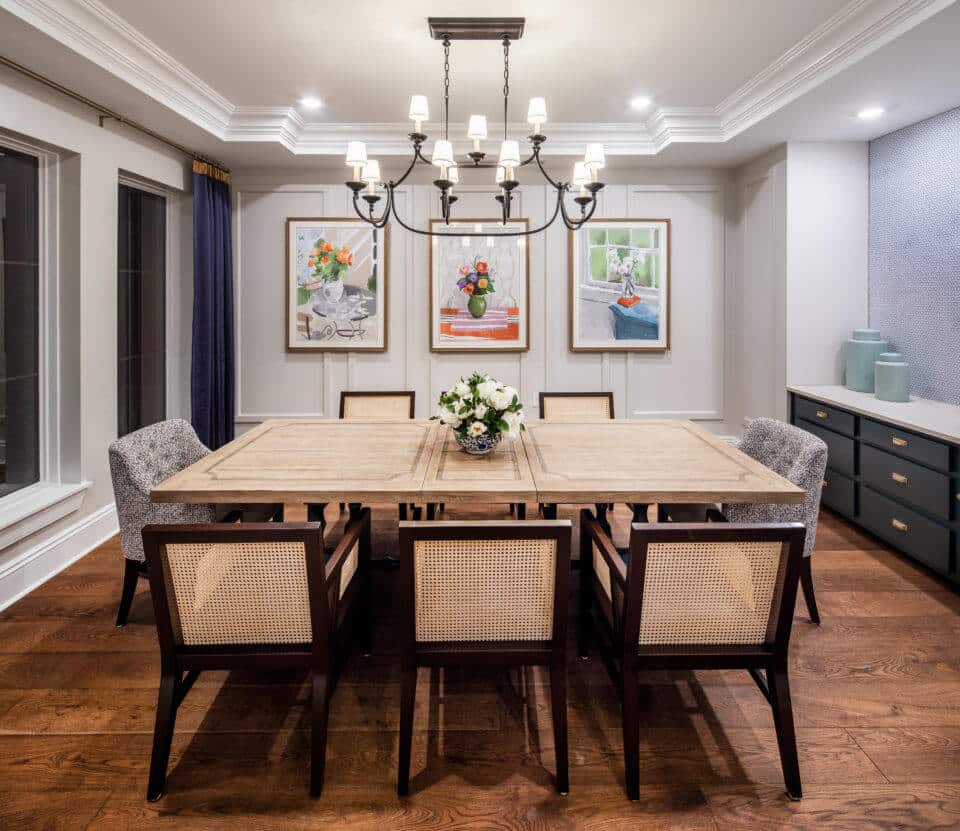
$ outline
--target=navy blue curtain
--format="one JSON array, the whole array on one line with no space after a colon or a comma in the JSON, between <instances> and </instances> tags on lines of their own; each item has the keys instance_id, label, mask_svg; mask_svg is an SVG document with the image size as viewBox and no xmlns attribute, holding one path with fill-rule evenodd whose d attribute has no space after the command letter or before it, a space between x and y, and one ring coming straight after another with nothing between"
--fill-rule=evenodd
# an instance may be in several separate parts
<instances>
[{"instance_id":1,"label":"navy blue curtain","mask_svg":"<svg viewBox=\"0 0 960 831\"><path fill-rule=\"evenodd\" d=\"M235 369L231 203L228 173L204 162L194 162L193 188L194 194L194 297L191 384L192 406L192 423L201 441L213 450L234 438L234 377Z\"/></svg>"}]
</instances>

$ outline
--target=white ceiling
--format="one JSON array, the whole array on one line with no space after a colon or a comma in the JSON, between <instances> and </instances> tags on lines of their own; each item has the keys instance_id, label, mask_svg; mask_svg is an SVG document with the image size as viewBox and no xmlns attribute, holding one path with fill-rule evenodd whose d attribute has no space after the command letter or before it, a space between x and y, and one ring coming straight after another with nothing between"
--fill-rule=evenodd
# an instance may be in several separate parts
<instances>
[{"instance_id":1,"label":"white ceiling","mask_svg":"<svg viewBox=\"0 0 960 831\"><path fill-rule=\"evenodd\" d=\"M645 0L498 2L470 0L370 0L338 3L295 0L265 3L261 0L163 0L105 0L108 6L237 106L293 106L305 93L319 96L327 104L321 113L307 115L307 120L368 123L405 121L411 93L428 94L434 119L440 117L442 45L428 36L428 16L526 16L526 33L511 49L512 120L524 121L527 100L534 95L546 96L552 121L584 123L639 121L646 117L631 110L628 101L643 93L670 107L713 107L844 6L849 0ZM474 111L496 118L502 106L502 50L499 42L454 41L451 48L452 80L451 121L464 121Z\"/></svg>"},{"instance_id":2,"label":"white ceiling","mask_svg":"<svg viewBox=\"0 0 960 831\"><path fill-rule=\"evenodd\" d=\"M429 94L433 118L439 117L441 48L427 36L426 19L431 14L525 15L528 30L511 52L511 130L522 131L528 96L545 95L550 112L547 151L560 156L579 153L585 140L604 140L612 166L735 165L786 140L866 140L960 104L960 3L953 0L622 0L604 3L443 2L363 0L339 4L286 0L267 4L250 0L106 0L0 0L0 53L236 168L299 168L339 164L347 138L366 138L378 155L406 155L406 108L411 92ZM453 43L452 137L458 138L468 113L485 110L493 124L500 106L501 54L498 43ZM875 123L856 120L857 109L875 102L887 107L887 114ZM318 113L302 113L295 104L304 93L320 96L326 104ZM631 96L649 94L656 104L645 114L626 106Z\"/></svg>"}]
</instances>

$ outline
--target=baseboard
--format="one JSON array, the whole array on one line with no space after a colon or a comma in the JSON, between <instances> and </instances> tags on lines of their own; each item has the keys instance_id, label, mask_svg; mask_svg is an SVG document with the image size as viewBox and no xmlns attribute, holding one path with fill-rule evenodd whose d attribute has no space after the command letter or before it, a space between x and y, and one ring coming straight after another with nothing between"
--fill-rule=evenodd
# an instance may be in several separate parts
<instances>
[{"instance_id":1,"label":"baseboard","mask_svg":"<svg viewBox=\"0 0 960 831\"><path fill-rule=\"evenodd\" d=\"M67 527L48 539L25 551L0 568L0 610L4 609L31 592L61 571L119 532L115 505L111 503Z\"/></svg>"}]
</instances>

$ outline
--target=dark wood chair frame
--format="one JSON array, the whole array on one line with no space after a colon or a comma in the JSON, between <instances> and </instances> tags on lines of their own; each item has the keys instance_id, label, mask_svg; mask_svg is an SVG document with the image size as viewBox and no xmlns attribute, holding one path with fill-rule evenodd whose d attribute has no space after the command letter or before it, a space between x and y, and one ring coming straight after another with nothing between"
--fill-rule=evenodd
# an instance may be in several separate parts
<instances>
[{"instance_id":1,"label":"dark wood chair frame","mask_svg":"<svg viewBox=\"0 0 960 831\"><path fill-rule=\"evenodd\" d=\"M546 420L545 413L546 401L551 398L592 398L607 397L609 404L610 420L615 419L614 398L614 393L605 391L591 392L578 391L572 392L550 392L540 391L539 396L539 414L541 419ZM613 504L607 503L595 503L595 509L599 520L610 534L610 526L606 517L607 511L613 509ZM541 503L539 507L542 515L546 518L556 518L556 506L549 506ZM636 507L632 506L634 510L634 521L639 521Z\"/></svg>"},{"instance_id":2,"label":"dark wood chair frame","mask_svg":"<svg viewBox=\"0 0 960 831\"><path fill-rule=\"evenodd\" d=\"M328 560L324 556L321 527L315 523L274 523L178 525L150 525L142 530L161 654L161 675L147 795L148 800L157 801L164 795L168 763L177 710L202 670L310 670L312 689L312 707L310 796L319 797L323 787L329 705L340 671L351 644L351 634L355 629L362 651L369 654L371 643L371 592L369 578L371 537L369 509L364 509L346 527L342 538ZM312 631L312 643L248 645L185 645L177 639L172 622L177 609L167 594L161 548L171 544L195 543L208 544L248 542L302 542L305 549ZM342 567L355 543L359 542L358 567L342 597L339 592Z\"/></svg>"},{"instance_id":3,"label":"dark wood chair frame","mask_svg":"<svg viewBox=\"0 0 960 831\"><path fill-rule=\"evenodd\" d=\"M788 675L788 651L806 530L800 523L778 524L632 524L628 559L626 563L590 509L582 509L580 528L580 589L578 623L578 648L581 658L587 658L592 640L602 641L607 667L622 697L626 792L629 799L639 800L639 748L640 732L639 687L640 672L652 670L746 669L771 707L787 793L791 799L800 800L802 792ZM673 542L781 542L786 550L777 579L772 617L764 645L638 645L648 545ZM610 570L611 597L607 596L593 569L593 542Z\"/></svg>"},{"instance_id":4,"label":"dark wood chair frame","mask_svg":"<svg viewBox=\"0 0 960 831\"><path fill-rule=\"evenodd\" d=\"M400 524L401 580L401 705L398 774L398 796L408 795L417 673L419 667L466 666L548 666L550 675L551 699L556 761L556 788L562 795L569 792L568 766L566 641L569 593L571 526L569 520L521 523L477 522L413 522ZM415 628L415 580L414 543L419 540L439 540L462 540L551 539L556 541L553 623L551 639L542 641L417 642Z\"/></svg>"},{"instance_id":5,"label":"dark wood chair frame","mask_svg":"<svg viewBox=\"0 0 960 831\"><path fill-rule=\"evenodd\" d=\"M146 562L124 558L124 570L122 581L121 597L116 620L116 628L123 628L126 624L138 583L140 579L148 579L148 571ZM246 517L250 516L250 522L282 521L284 505L250 505L233 508L217 521L222 523L246 521Z\"/></svg>"}]
</instances>

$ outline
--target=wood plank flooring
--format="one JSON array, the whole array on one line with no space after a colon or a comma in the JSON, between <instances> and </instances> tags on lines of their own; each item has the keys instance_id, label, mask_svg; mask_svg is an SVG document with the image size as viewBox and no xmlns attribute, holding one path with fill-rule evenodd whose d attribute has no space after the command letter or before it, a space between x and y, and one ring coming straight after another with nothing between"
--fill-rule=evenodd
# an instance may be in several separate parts
<instances>
[{"instance_id":1,"label":"wood plank flooring","mask_svg":"<svg viewBox=\"0 0 960 831\"><path fill-rule=\"evenodd\" d=\"M790 661L805 800L794 804L785 798L770 711L746 673L656 673L642 687L641 802L625 800L618 699L599 660L579 662L570 651L571 794L561 798L552 790L553 754L548 686L540 670L517 672L422 671L419 679L411 797L395 797L399 683L396 631L396 570L378 570L375 655L352 655L332 704L326 787L320 801L308 798L309 691L298 674L212 673L202 676L180 709L165 799L153 805L144 801L159 663L147 586L142 583L125 630L113 628L122 570L118 541L109 542L0 615L0 828L87 829L304 829L308 828L445 829L920 829L960 828L960 597L947 585L828 513L823 516L813 564L823 626L812 626L800 601ZM396 510L381 505L374 511L377 556L393 550ZM621 505L614 515L615 535L625 540L629 515Z\"/></svg>"}]
</instances>

